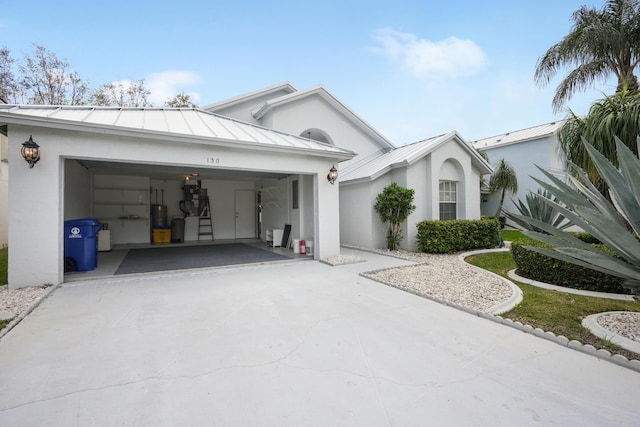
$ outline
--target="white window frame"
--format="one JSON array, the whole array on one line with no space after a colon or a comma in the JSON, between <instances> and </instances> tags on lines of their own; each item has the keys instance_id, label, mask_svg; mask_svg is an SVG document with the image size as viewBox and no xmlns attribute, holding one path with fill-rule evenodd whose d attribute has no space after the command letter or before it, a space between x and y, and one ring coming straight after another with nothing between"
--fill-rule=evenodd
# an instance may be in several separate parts
<instances>
[{"instance_id":1,"label":"white window frame","mask_svg":"<svg viewBox=\"0 0 640 427\"><path fill-rule=\"evenodd\" d=\"M453 220L457 219L457 181L445 180L441 180L439 183L439 220ZM454 216L451 218L451 213ZM442 209L446 207L448 209Z\"/></svg>"}]
</instances>

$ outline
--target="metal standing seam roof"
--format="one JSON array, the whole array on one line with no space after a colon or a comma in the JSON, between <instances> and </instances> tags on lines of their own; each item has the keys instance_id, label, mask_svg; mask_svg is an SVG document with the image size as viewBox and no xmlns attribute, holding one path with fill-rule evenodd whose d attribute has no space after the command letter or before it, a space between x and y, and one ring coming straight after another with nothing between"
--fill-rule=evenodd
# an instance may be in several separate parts
<instances>
[{"instance_id":1,"label":"metal standing seam roof","mask_svg":"<svg viewBox=\"0 0 640 427\"><path fill-rule=\"evenodd\" d=\"M395 168L409 165L413 163L431 152L441 145L456 138L469 149L470 153L475 152L472 148L458 136L457 132L453 131L446 134L440 135L411 144L406 145L387 152L378 152L377 154L361 160L356 159L354 163L348 165L340 171L340 178L342 183L349 181L372 180ZM490 172L492 168L483 160L478 156L480 160Z\"/></svg>"},{"instance_id":2,"label":"metal standing seam roof","mask_svg":"<svg viewBox=\"0 0 640 427\"><path fill-rule=\"evenodd\" d=\"M198 109L100 107L72 106L0 105L0 121L18 122L22 119L41 121L63 125L78 124L91 127L123 130L150 134L192 138L196 140L212 140L246 146L258 146L266 148L277 148L306 151L318 154L334 154L340 157L349 158L355 156L353 152L328 144L254 125Z\"/></svg>"},{"instance_id":3,"label":"metal standing seam roof","mask_svg":"<svg viewBox=\"0 0 640 427\"><path fill-rule=\"evenodd\" d=\"M559 121L553 122L537 126L490 137L478 140L471 143L474 148L481 150L494 148L501 146L542 138L556 133L567 120L561 120Z\"/></svg>"}]
</instances>

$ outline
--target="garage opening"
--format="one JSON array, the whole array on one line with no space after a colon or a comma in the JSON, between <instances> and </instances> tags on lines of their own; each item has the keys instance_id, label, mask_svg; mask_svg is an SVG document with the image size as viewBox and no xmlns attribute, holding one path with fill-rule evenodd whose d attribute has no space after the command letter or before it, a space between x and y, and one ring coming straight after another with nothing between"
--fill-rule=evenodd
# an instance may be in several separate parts
<instances>
[{"instance_id":1,"label":"garage opening","mask_svg":"<svg viewBox=\"0 0 640 427\"><path fill-rule=\"evenodd\" d=\"M78 159L64 159L64 221L80 218L93 218L99 221L97 269L79 272L65 255L61 261L65 266L65 281L84 280L88 278L264 262L314 259L308 254L296 253L294 241L314 241L313 176L284 173L196 168L191 169L167 165L148 165Z\"/></svg>"}]
</instances>

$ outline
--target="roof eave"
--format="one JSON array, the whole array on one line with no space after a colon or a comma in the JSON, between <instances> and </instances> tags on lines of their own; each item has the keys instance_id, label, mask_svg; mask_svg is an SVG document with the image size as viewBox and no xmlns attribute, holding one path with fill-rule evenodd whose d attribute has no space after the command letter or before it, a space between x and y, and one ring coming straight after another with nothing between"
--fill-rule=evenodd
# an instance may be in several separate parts
<instances>
[{"instance_id":1,"label":"roof eave","mask_svg":"<svg viewBox=\"0 0 640 427\"><path fill-rule=\"evenodd\" d=\"M341 151L321 151L310 148L270 145L257 142L231 140L223 138L175 134L175 133L117 127L112 125L91 124L78 122L72 122L44 117L21 117L0 113L0 123L15 124L25 126L31 126L106 134L151 139L173 142L182 142L206 145L214 145L235 148L243 148L276 152L292 152L319 157L325 157L342 161L348 160L355 157L356 153L336 147Z\"/></svg>"},{"instance_id":2,"label":"roof eave","mask_svg":"<svg viewBox=\"0 0 640 427\"><path fill-rule=\"evenodd\" d=\"M290 82L286 81L268 87L251 92L204 106L202 109L208 111L213 111L235 105L257 97L282 90L287 90L291 93L297 92L297 89Z\"/></svg>"}]
</instances>

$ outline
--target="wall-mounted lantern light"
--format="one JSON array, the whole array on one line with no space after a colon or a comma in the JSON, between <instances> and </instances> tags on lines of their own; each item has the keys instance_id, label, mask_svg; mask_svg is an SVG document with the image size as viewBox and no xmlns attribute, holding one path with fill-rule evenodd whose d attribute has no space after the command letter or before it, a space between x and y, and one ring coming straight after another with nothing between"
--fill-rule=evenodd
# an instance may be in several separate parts
<instances>
[{"instance_id":1,"label":"wall-mounted lantern light","mask_svg":"<svg viewBox=\"0 0 640 427\"><path fill-rule=\"evenodd\" d=\"M22 144L21 154L30 166L31 169L40 159L39 145L34 142L30 134L30 139Z\"/></svg>"},{"instance_id":2,"label":"wall-mounted lantern light","mask_svg":"<svg viewBox=\"0 0 640 427\"><path fill-rule=\"evenodd\" d=\"M334 165L333 165L329 172L329 173L327 176L328 181L332 184L334 184L337 179L338 175L338 172Z\"/></svg>"}]
</instances>

